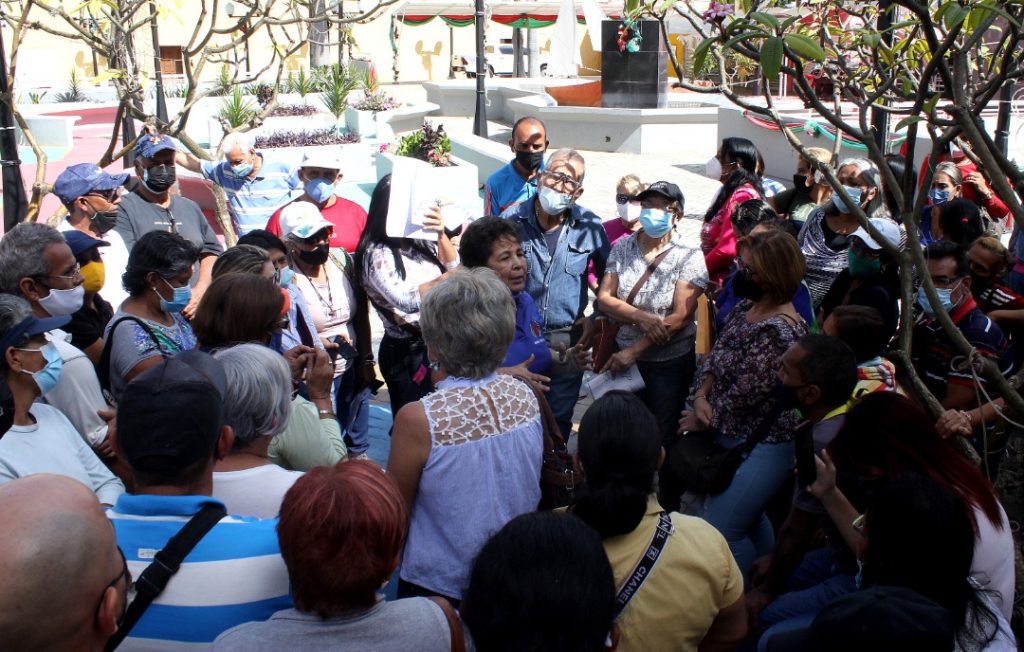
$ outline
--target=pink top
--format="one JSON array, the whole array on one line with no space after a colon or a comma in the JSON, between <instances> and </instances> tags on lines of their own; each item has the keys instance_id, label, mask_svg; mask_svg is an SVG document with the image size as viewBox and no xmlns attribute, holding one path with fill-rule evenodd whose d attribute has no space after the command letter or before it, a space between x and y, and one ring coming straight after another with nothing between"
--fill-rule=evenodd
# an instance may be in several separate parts
<instances>
[{"instance_id":1,"label":"pink top","mask_svg":"<svg viewBox=\"0 0 1024 652\"><path fill-rule=\"evenodd\" d=\"M633 233L623 224L622 220L617 217L603 222L603 226L608 238L610 245L614 245L619 240ZM588 264L588 282L592 286L600 283L601 279L596 276L593 259Z\"/></svg>"},{"instance_id":2,"label":"pink top","mask_svg":"<svg viewBox=\"0 0 1024 652\"><path fill-rule=\"evenodd\" d=\"M707 270L710 280L721 285L728 276L736 253L736 239L731 218L735 207L747 200L761 198L751 184L745 184L736 189L710 221L704 223L701 232L701 248L704 253Z\"/></svg>"}]
</instances>

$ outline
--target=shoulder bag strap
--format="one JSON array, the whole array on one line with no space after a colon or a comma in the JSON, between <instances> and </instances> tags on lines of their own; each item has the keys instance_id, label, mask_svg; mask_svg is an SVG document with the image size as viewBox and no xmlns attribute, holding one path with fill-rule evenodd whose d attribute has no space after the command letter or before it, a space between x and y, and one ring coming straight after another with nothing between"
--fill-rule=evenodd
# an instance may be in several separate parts
<instances>
[{"instance_id":1,"label":"shoulder bag strap","mask_svg":"<svg viewBox=\"0 0 1024 652\"><path fill-rule=\"evenodd\" d=\"M613 619L617 619L650 574L664 547L673 528L670 516L665 511L661 513L651 541L629 576L619 590L616 596Z\"/></svg>"},{"instance_id":2,"label":"shoulder bag strap","mask_svg":"<svg viewBox=\"0 0 1024 652\"><path fill-rule=\"evenodd\" d=\"M419 327L409 323L399 316L391 309L381 305L372 298L369 293L366 293L367 298L376 310L384 316L396 326L406 333L417 338L422 338L422 333Z\"/></svg>"},{"instance_id":3,"label":"shoulder bag strap","mask_svg":"<svg viewBox=\"0 0 1024 652\"><path fill-rule=\"evenodd\" d=\"M670 242L668 247L655 258L647 267L643 275L638 280L631 290L626 299L626 303L632 305L633 301L640 290L647 282L656 269L672 250L673 246Z\"/></svg>"},{"instance_id":4,"label":"shoulder bag strap","mask_svg":"<svg viewBox=\"0 0 1024 652\"><path fill-rule=\"evenodd\" d=\"M130 315L124 315L116 320L110 327L108 336L106 337L97 367L97 374L102 390L109 392L111 387L110 378L110 361L112 353L112 344L116 328L122 323L126 321L132 321L138 324L147 334L159 350L163 352L160 342L155 333L143 319Z\"/></svg>"},{"instance_id":5,"label":"shoulder bag strap","mask_svg":"<svg viewBox=\"0 0 1024 652\"><path fill-rule=\"evenodd\" d=\"M465 644L464 634L461 621L453 606L445 598L438 596L429 596L428 599L433 602L442 609L446 618L450 632L451 644L451 652L465 652L466 649Z\"/></svg>"},{"instance_id":6,"label":"shoulder bag strap","mask_svg":"<svg viewBox=\"0 0 1024 652\"><path fill-rule=\"evenodd\" d=\"M151 603L161 594L174 574L178 571L183 560L206 534L227 514L223 505L215 503L208 503L197 513L169 540L164 548L156 554L154 560L141 574L135 582L136 596L127 609L124 620L116 634L108 640L104 652L111 652L116 649L137 623Z\"/></svg>"},{"instance_id":7,"label":"shoulder bag strap","mask_svg":"<svg viewBox=\"0 0 1024 652\"><path fill-rule=\"evenodd\" d=\"M565 449L565 443L555 416L545 396L532 382L521 376L512 376L522 382L532 391L537 401L540 414L544 447L545 453Z\"/></svg>"}]
</instances>

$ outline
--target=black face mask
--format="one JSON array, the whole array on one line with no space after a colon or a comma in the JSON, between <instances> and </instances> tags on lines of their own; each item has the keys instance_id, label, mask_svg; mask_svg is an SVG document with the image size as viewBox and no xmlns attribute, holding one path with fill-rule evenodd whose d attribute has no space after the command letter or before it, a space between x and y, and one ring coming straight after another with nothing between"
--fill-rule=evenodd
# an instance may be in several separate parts
<instances>
[{"instance_id":1,"label":"black face mask","mask_svg":"<svg viewBox=\"0 0 1024 652\"><path fill-rule=\"evenodd\" d=\"M992 282L992 277L987 277L979 276L973 273L970 273L972 283L971 287L973 291L979 291L986 289Z\"/></svg>"},{"instance_id":2,"label":"black face mask","mask_svg":"<svg viewBox=\"0 0 1024 652\"><path fill-rule=\"evenodd\" d=\"M736 296L745 299L749 299L755 302L759 301L763 295L763 290L750 277L745 271L738 271L733 278L733 290Z\"/></svg>"},{"instance_id":3,"label":"black face mask","mask_svg":"<svg viewBox=\"0 0 1024 652\"><path fill-rule=\"evenodd\" d=\"M96 212L89 218L93 223L97 232L102 235L110 231L115 227L118 213L117 209Z\"/></svg>"},{"instance_id":4,"label":"black face mask","mask_svg":"<svg viewBox=\"0 0 1024 652\"><path fill-rule=\"evenodd\" d=\"M543 161L544 153L543 151L532 152L516 151L515 154L515 159L524 169L532 171L538 169Z\"/></svg>"},{"instance_id":5,"label":"black face mask","mask_svg":"<svg viewBox=\"0 0 1024 652\"><path fill-rule=\"evenodd\" d=\"M777 405L781 410L789 410L801 407L800 401L797 395L798 390L808 385L790 386L778 381L774 389L774 393Z\"/></svg>"},{"instance_id":6,"label":"black face mask","mask_svg":"<svg viewBox=\"0 0 1024 652\"><path fill-rule=\"evenodd\" d=\"M310 265L319 266L325 264L329 256L329 244L322 244L317 246L312 251L300 251L296 252L299 259L303 262Z\"/></svg>"},{"instance_id":7,"label":"black face mask","mask_svg":"<svg viewBox=\"0 0 1024 652\"><path fill-rule=\"evenodd\" d=\"M801 189L805 189L807 186L807 181L808 177L806 175L794 174L793 179L794 185L797 190Z\"/></svg>"},{"instance_id":8,"label":"black face mask","mask_svg":"<svg viewBox=\"0 0 1024 652\"><path fill-rule=\"evenodd\" d=\"M176 170L174 165L158 165L144 170L143 178L143 182L146 187L155 193L162 193L171 187L176 182Z\"/></svg>"}]
</instances>

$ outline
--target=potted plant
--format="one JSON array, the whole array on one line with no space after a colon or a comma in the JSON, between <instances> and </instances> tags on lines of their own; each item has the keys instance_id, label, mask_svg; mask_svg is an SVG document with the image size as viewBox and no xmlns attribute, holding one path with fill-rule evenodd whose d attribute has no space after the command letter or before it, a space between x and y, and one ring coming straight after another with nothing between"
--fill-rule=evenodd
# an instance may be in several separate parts
<instances>
[{"instance_id":1,"label":"potted plant","mask_svg":"<svg viewBox=\"0 0 1024 652\"><path fill-rule=\"evenodd\" d=\"M344 119L348 105L348 98L351 92L359 87L359 82L345 66L331 66L326 85L322 87L321 101L330 114L335 116L337 122L341 124Z\"/></svg>"},{"instance_id":2,"label":"potted plant","mask_svg":"<svg viewBox=\"0 0 1024 652\"><path fill-rule=\"evenodd\" d=\"M450 167L456 165L451 155L451 141L440 124L435 130L430 123L425 121L421 129L402 137L395 149L395 155L412 157L429 163L435 167Z\"/></svg>"},{"instance_id":3,"label":"potted plant","mask_svg":"<svg viewBox=\"0 0 1024 652\"><path fill-rule=\"evenodd\" d=\"M364 96L352 106L346 109L345 114L346 126L350 131L354 131L365 137L375 137L377 133L377 120L378 114L398 108L401 104L377 85L371 74L367 74L361 81L361 85L364 90Z\"/></svg>"}]
</instances>

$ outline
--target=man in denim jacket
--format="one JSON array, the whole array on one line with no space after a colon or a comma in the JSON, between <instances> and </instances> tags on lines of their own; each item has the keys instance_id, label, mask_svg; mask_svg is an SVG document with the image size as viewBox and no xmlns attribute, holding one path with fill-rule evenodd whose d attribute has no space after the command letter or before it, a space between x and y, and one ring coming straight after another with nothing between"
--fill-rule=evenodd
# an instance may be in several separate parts
<instances>
[{"instance_id":1,"label":"man in denim jacket","mask_svg":"<svg viewBox=\"0 0 1024 652\"><path fill-rule=\"evenodd\" d=\"M552 154L540 176L538 194L533 199L511 207L502 214L503 219L518 220L528 267L526 289L534 300L543 318L545 336L552 349L567 353L557 357L548 374L551 378L547 398L566 440L571 430L573 410L578 397L583 375L567 352L574 345L584 349L590 346L591 321L583 316L588 303L587 266L593 260L597 276L603 275L610 247L601 219L597 215L575 204L582 193L585 164L583 157L575 150L561 149Z\"/></svg>"}]
</instances>

